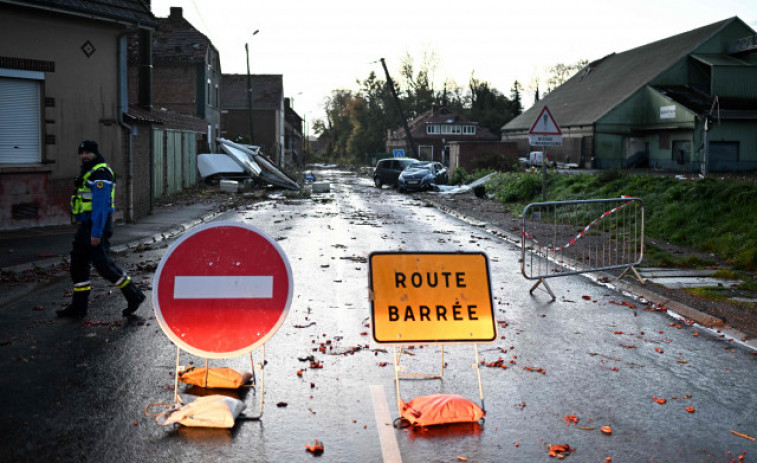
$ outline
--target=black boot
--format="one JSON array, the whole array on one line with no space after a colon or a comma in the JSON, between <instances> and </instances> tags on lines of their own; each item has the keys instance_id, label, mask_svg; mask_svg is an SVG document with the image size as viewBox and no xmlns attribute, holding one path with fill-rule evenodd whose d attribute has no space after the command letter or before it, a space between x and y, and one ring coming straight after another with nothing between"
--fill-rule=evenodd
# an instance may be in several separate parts
<instances>
[{"instance_id":1,"label":"black boot","mask_svg":"<svg viewBox=\"0 0 757 463\"><path fill-rule=\"evenodd\" d=\"M127 285L121 288L121 290L128 303L127 308L122 311L123 316L128 317L135 313L139 307L146 298L144 294L134 283L129 280Z\"/></svg>"},{"instance_id":2,"label":"black boot","mask_svg":"<svg viewBox=\"0 0 757 463\"><path fill-rule=\"evenodd\" d=\"M88 298L90 293L90 289L84 290L76 290L75 288L72 299L72 303L63 309L56 311L58 317L80 318L86 316L88 305Z\"/></svg>"}]
</instances>

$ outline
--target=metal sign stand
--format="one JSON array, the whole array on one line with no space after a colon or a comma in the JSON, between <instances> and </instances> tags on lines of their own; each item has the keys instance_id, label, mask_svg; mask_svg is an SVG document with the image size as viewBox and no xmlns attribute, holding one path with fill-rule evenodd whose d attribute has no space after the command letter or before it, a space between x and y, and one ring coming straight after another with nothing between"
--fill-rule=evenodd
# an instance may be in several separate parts
<instances>
[{"instance_id":1,"label":"metal sign stand","mask_svg":"<svg viewBox=\"0 0 757 463\"><path fill-rule=\"evenodd\" d=\"M259 412L256 416L240 415L241 419L252 421L261 419L263 414L264 383L265 371L265 343L260 348L261 353L260 362L256 364L253 358L253 351L249 352L252 376L250 385L241 386L256 389L258 385L256 371L260 371L260 387L258 391L259 401ZM174 379L174 403L182 403L178 392L179 375L185 368L180 363L181 348L177 346L177 353ZM205 358L205 366L206 370L205 382L206 386L208 382L209 366L209 358Z\"/></svg>"},{"instance_id":2,"label":"metal sign stand","mask_svg":"<svg viewBox=\"0 0 757 463\"><path fill-rule=\"evenodd\" d=\"M393 346L394 352L393 358L394 362L396 402L399 415L402 416L402 404L400 386L400 379L418 378L435 379L443 379L443 375L445 366L444 361L444 344L440 344L441 350L441 355L440 372L438 375L434 374L414 373L400 373L406 369L400 364L403 346L399 345ZM471 367L476 370L479 392L479 397L482 410L486 412L482 383L481 378L479 357L477 344L473 344L474 349L475 361Z\"/></svg>"}]
</instances>

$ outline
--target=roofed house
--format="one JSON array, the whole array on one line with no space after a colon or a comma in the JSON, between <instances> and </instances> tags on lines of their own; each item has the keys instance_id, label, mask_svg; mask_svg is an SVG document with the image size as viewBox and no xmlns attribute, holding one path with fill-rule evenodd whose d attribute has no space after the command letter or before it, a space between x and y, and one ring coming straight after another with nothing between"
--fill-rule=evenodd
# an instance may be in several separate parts
<instances>
[{"instance_id":1,"label":"roofed house","mask_svg":"<svg viewBox=\"0 0 757 463\"><path fill-rule=\"evenodd\" d=\"M548 149L553 160L604 169L643 166L681 171L757 170L757 67L757 38L754 30L737 16L620 53L614 53L592 62L525 112L501 128L502 140L518 142L518 152L523 156L530 150L528 133L545 104L562 130L562 146Z\"/></svg>"},{"instance_id":2,"label":"roofed house","mask_svg":"<svg viewBox=\"0 0 757 463\"><path fill-rule=\"evenodd\" d=\"M285 109L283 83L283 75L250 75L248 80L247 74L223 74L221 81L221 105L222 111L221 136L228 139L250 141L250 131L252 130L252 144L261 146L265 154L275 160L279 166L283 166L285 141ZM248 84L251 89L252 100L248 99Z\"/></svg>"},{"instance_id":3,"label":"roofed house","mask_svg":"<svg viewBox=\"0 0 757 463\"><path fill-rule=\"evenodd\" d=\"M454 141L460 142L471 141L499 141L499 136L485 127L480 127L477 122L473 122L444 106L435 106L412 120L408 125L414 144L415 157L420 160L438 161L449 166L450 144ZM405 156L409 157L412 155L404 128L397 129L388 131L386 142L386 152L393 153L399 149L404 150Z\"/></svg>"},{"instance_id":4,"label":"roofed house","mask_svg":"<svg viewBox=\"0 0 757 463\"><path fill-rule=\"evenodd\" d=\"M134 182L133 166L146 161L150 154L134 151L132 127L124 115L128 111L127 70L127 32L134 30L154 30L157 23L146 3L139 0L105 0L88 2L69 0L0 0L0 193L0 229L17 229L70 223L70 198L73 180L79 175L80 160L77 155L78 143L84 139L94 139L114 171L118 182L115 218L132 220L135 201L134 194L138 187Z\"/></svg>"},{"instance_id":5,"label":"roofed house","mask_svg":"<svg viewBox=\"0 0 757 463\"><path fill-rule=\"evenodd\" d=\"M210 40L183 17L183 8L171 6L168 18L157 18L158 26L153 35L152 45L153 67L153 107L157 110L164 109L200 118L207 122L206 139L207 145L201 149L216 152L215 138L220 137L221 123L220 92L221 70L219 53ZM207 134L211 134L211 139L207 139Z\"/></svg>"},{"instance_id":6,"label":"roofed house","mask_svg":"<svg viewBox=\"0 0 757 463\"><path fill-rule=\"evenodd\" d=\"M139 148L151 154L148 162L138 165L138 179L144 182L143 188L135 193L141 196L140 206L150 213L154 199L178 192L197 183L199 177L196 166L197 153L215 151L215 140L220 134L220 60L218 52L208 38L184 18L182 8L172 7L167 18L157 18L157 29L150 34L133 30L129 35L129 115L138 129L134 132Z\"/></svg>"}]
</instances>

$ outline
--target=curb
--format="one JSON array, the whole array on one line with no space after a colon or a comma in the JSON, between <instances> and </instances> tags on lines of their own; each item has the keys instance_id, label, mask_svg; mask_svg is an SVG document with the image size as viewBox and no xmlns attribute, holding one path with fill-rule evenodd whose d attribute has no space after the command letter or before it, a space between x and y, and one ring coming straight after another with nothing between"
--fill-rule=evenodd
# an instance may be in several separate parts
<instances>
[{"instance_id":1,"label":"curb","mask_svg":"<svg viewBox=\"0 0 757 463\"><path fill-rule=\"evenodd\" d=\"M731 328L727 328L723 320L673 300L668 299L641 285L635 281L631 282L619 280L613 275L603 272L594 272L594 275L588 273L580 274L596 283L602 284L619 291L655 304L663 305L668 309L666 313L673 318L681 320L691 320L701 329L719 338L736 343L757 352L757 338L746 339L744 333ZM519 236L496 227L489 226L484 222L477 220L430 199L423 199L426 203L449 215L453 216L468 224L482 228L487 232L514 244L520 248L521 240Z\"/></svg>"},{"instance_id":2,"label":"curb","mask_svg":"<svg viewBox=\"0 0 757 463\"><path fill-rule=\"evenodd\" d=\"M111 248L111 253L120 253L145 245L155 244L174 237L196 226L211 220L221 213L216 212L212 212L201 217L178 225L166 231L157 233L151 236L116 246ZM0 268L0 272L21 273L28 270L41 269L47 269L68 262L68 257L61 256L7 267Z\"/></svg>"},{"instance_id":3,"label":"curb","mask_svg":"<svg viewBox=\"0 0 757 463\"><path fill-rule=\"evenodd\" d=\"M219 212L211 212L198 218L183 223L173 227L169 230L157 233L151 236L120 245L111 248L111 253L121 253L145 245L155 244L172 238L181 233L201 224L209 221L222 213ZM63 270L59 270L47 281L39 282L35 284L30 288L10 293L6 298L0 298L0 309L15 303L31 294L36 292L51 284L59 282L63 279ZM39 269L48 269L68 263L68 257L62 256L33 262L11 266L0 269L1 272L18 273Z\"/></svg>"}]
</instances>

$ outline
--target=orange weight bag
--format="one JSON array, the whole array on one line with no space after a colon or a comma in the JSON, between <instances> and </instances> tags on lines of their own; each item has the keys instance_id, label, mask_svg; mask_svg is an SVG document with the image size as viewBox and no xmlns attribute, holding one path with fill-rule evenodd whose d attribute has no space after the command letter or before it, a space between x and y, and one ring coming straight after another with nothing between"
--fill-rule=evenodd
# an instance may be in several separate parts
<instances>
[{"instance_id":1,"label":"orange weight bag","mask_svg":"<svg viewBox=\"0 0 757 463\"><path fill-rule=\"evenodd\" d=\"M184 383L206 388L218 388L237 389L252 379L252 373L248 372L243 372L230 368L211 368L208 370L204 367L198 368L190 367L179 373L178 380Z\"/></svg>"},{"instance_id":2,"label":"orange weight bag","mask_svg":"<svg viewBox=\"0 0 757 463\"><path fill-rule=\"evenodd\" d=\"M401 420L406 420L411 426L429 426L454 423L476 422L485 417L485 412L476 404L463 396L452 394L435 394L415 398L407 403L401 402L402 409Z\"/></svg>"}]
</instances>

